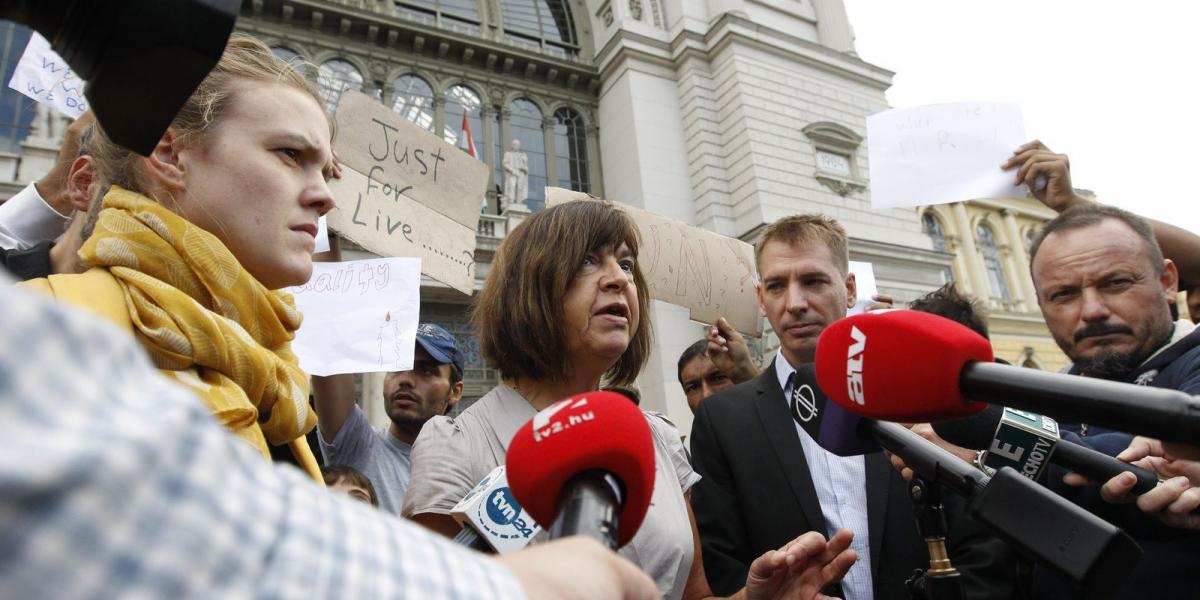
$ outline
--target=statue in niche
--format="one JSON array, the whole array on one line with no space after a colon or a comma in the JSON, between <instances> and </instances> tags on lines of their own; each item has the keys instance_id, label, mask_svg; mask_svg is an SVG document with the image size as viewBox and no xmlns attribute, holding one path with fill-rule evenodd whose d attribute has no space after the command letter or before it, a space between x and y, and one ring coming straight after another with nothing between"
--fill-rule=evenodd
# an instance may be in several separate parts
<instances>
[{"instance_id":1,"label":"statue in niche","mask_svg":"<svg viewBox=\"0 0 1200 600\"><path fill-rule=\"evenodd\" d=\"M523 204L528 196L528 155L520 150L520 141L512 140L508 151L504 153L502 161L504 172L504 195L508 204Z\"/></svg>"}]
</instances>

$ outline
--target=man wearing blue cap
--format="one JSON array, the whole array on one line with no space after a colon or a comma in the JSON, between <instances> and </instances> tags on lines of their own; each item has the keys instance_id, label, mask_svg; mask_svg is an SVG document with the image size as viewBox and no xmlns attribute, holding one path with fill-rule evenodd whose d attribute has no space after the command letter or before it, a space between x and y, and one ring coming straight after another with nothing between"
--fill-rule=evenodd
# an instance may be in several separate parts
<instances>
[{"instance_id":1,"label":"man wearing blue cap","mask_svg":"<svg viewBox=\"0 0 1200 600\"><path fill-rule=\"evenodd\" d=\"M352 380L348 375L322 378L314 386L321 450L327 465L345 465L359 470L371 480L377 492L380 508L399 514L410 479L410 457L412 444L426 421L435 416L444 414L462 398L465 361L454 337L438 324L424 323L417 330L413 370L386 373L383 394L385 410L392 423L386 428L371 428L361 407L355 405Z\"/></svg>"}]
</instances>

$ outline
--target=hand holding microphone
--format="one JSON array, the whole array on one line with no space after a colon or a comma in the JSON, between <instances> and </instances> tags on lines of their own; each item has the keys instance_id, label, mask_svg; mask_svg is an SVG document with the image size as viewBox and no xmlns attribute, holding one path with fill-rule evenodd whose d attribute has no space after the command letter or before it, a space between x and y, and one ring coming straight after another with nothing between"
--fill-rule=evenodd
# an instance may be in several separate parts
<instances>
[{"instance_id":1,"label":"hand holding microphone","mask_svg":"<svg viewBox=\"0 0 1200 600\"><path fill-rule=\"evenodd\" d=\"M1138 508L1148 514L1157 516L1165 525L1183 529L1200 529L1200 474L1200 462L1172 457L1165 450L1161 441L1143 437L1136 437L1128 448L1116 458L1152 471L1164 480L1160 485L1136 498ZM1101 495L1105 501L1112 503L1122 503L1134 501L1133 494L1138 481L1124 472L1105 482L1101 488ZM1089 485L1093 480L1072 472L1063 480L1072 485Z\"/></svg>"}]
</instances>

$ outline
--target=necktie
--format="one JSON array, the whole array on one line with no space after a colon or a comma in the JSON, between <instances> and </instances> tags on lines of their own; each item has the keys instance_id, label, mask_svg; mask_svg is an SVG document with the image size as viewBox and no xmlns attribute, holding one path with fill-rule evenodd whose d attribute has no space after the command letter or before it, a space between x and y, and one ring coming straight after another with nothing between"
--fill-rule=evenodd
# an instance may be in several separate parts
<instances>
[{"instance_id":1,"label":"necktie","mask_svg":"<svg viewBox=\"0 0 1200 600\"><path fill-rule=\"evenodd\" d=\"M810 422L818 416L818 409L816 403L815 394L810 384L800 382L799 372L795 372L792 377L793 390L789 401L792 417L797 423L802 425Z\"/></svg>"}]
</instances>

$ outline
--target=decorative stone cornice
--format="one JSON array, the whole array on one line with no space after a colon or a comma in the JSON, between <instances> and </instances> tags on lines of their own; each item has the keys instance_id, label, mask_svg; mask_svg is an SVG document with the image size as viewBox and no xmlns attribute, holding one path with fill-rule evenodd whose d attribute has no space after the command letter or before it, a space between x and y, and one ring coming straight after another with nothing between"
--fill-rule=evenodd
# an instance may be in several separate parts
<instances>
[{"instance_id":1,"label":"decorative stone cornice","mask_svg":"<svg viewBox=\"0 0 1200 600\"><path fill-rule=\"evenodd\" d=\"M815 179L823 185L839 195L845 197L853 193L861 192L866 189L865 184L847 179L841 178L826 174L819 173L815 175Z\"/></svg>"}]
</instances>

